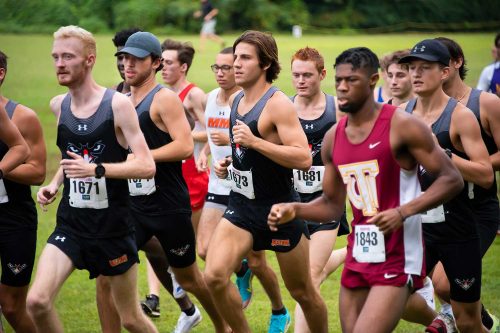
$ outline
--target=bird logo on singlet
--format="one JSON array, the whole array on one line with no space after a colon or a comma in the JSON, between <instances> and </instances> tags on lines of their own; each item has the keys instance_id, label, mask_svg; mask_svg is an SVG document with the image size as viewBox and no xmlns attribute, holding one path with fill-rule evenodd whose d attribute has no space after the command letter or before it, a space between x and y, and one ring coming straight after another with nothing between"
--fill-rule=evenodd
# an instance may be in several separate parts
<instances>
[{"instance_id":1,"label":"bird logo on singlet","mask_svg":"<svg viewBox=\"0 0 500 333\"><path fill-rule=\"evenodd\" d=\"M82 144L80 143L76 145L72 143L68 143L67 150L79 155L83 157L83 159L89 163L96 163L98 158L103 152L105 148L105 144L100 140L91 145L90 143Z\"/></svg>"},{"instance_id":2,"label":"bird logo on singlet","mask_svg":"<svg viewBox=\"0 0 500 333\"><path fill-rule=\"evenodd\" d=\"M235 154L236 157L241 161L243 158L247 148L243 146L238 143L233 143L235 142L231 139L232 144L234 148Z\"/></svg>"},{"instance_id":3,"label":"bird logo on singlet","mask_svg":"<svg viewBox=\"0 0 500 333\"><path fill-rule=\"evenodd\" d=\"M311 156L314 158L321 150L322 144L322 139L318 138L317 139L313 139L309 144L309 148L311 152Z\"/></svg>"}]
</instances>

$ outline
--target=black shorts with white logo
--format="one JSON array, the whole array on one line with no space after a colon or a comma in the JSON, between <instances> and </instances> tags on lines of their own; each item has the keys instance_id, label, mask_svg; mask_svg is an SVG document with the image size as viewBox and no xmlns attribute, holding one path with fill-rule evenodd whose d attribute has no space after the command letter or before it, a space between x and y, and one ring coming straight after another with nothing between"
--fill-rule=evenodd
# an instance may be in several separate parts
<instances>
[{"instance_id":1,"label":"black shorts with white logo","mask_svg":"<svg viewBox=\"0 0 500 333\"><path fill-rule=\"evenodd\" d=\"M37 234L36 228L28 228L21 230L3 231L0 238L0 255L2 268L1 283L8 286L17 287L27 286L30 282L35 259Z\"/></svg>"},{"instance_id":2,"label":"black shorts with white logo","mask_svg":"<svg viewBox=\"0 0 500 333\"><path fill-rule=\"evenodd\" d=\"M289 252L298 244L303 234L309 237L306 225L302 220L296 219L279 226L278 231L271 231L267 223L268 217L272 204L281 202L292 202L297 200L292 197L278 198L273 202L259 203L248 199L236 193L231 193L229 203L223 217L238 227L248 231L252 234L253 240L253 251L270 250L277 252Z\"/></svg>"},{"instance_id":3,"label":"black shorts with white logo","mask_svg":"<svg viewBox=\"0 0 500 333\"><path fill-rule=\"evenodd\" d=\"M426 266L427 272L431 272L439 260L441 261L450 284L450 298L455 301L467 303L472 303L480 300L482 268L481 262L480 243L478 238L474 238L466 241L451 243L447 243L425 242L425 246Z\"/></svg>"},{"instance_id":4,"label":"black shorts with white logo","mask_svg":"<svg viewBox=\"0 0 500 333\"><path fill-rule=\"evenodd\" d=\"M227 206L228 204L229 199L229 195L224 195L216 194L208 192L206 196L206 198L205 203L209 202L221 205Z\"/></svg>"},{"instance_id":5,"label":"black shorts with white logo","mask_svg":"<svg viewBox=\"0 0 500 333\"><path fill-rule=\"evenodd\" d=\"M89 278L92 279L100 275L109 276L120 275L124 273L135 264L139 262L134 234L130 234L122 237L106 238L86 238L80 237L67 230L62 230L57 227L54 231L48 238L47 243L51 244L57 247L69 257L77 269L85 269L89 271Z\"/></svg>"},{"instance_id":6,"label":"black shorts with white logo","mask_svg":"<svg viewBox=\"0 0 500 333\"><path fill-rule=\"evenodd\" d=\"M195 245L196 243L194 231L191 220L191 214L178 212L170 214L158 215L145 215L135 211L131 211L132 218L135 224L137 246L140 250L154 235L159 240L171 266L177 268L184 268L193 264L196 259L196 252Z\"/></svg>"},{"instance_id":7,"label":"black shorts with white logo","mask_svg":"<svg viewBox=\"0 0 500 333\"><path fill-rule=\"evenodd\" d=\"M316 232L326 230L334 230L338 228L339 228L337 235L337 236L348 235L350 232L348 222L347 222L345 213L344 213L339 221L335 221L328 223L322 223L310 221L306 221L306 224L310 235L314 234Z\"/></svg>"}]
</instances>

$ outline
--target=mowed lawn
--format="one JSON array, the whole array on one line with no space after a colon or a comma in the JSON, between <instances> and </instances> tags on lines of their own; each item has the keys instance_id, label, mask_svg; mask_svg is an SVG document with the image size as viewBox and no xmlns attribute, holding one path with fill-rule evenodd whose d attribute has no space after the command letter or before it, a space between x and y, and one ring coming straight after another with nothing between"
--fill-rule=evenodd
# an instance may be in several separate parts
<instances>
[{"instance_id":1,"label":"mowed lawn","mask_svg":"<svg viewBox=\"0 0 500 333\"><path fill-rule=\"evenodd\" d=\"M56 122L48 106L51 97L67 90L58 85L54 73L51 56L52 35L19 35L1 34L0 39L0 49L9 56L8 73L1 90L3 95L20 102L36 110L42 122L48 150L48 183L57 168L60 156L55 144L56 134ZM466 83L475 86L481 70L486 65L491 62L490 49L495 34L404 34L337 36L305 36L301 39L295 39L288 35L276 35L282 70L276 85L288 94L293 94L290 69L290 58L294 51L307 45L318 48L325 58L327 71L327 75L322 88L329 93L334 93L333 76L333 64L336 56L344 49L357 46L368 46L380 56L395 50L412 47L419 40L445 35L458 41L464 49L469 69ZM95 303L95 282L88 279L88 273L84 271L76 271L68 280L61 291L55 305L64 324L66 332L99 332L100 328ZM498 257L500 257L500 242L497 238L483 261L483 301L488 309L500 316L500 287ZM120 79L115 66L114 47L111 40L112 35L96 35L98 52L94 75L97 82L105 86L114 86ZM189 80L195 83L207 92L216 87L210 67L218 50L218 45L209 43L205 53L197 53L188 75ZM270 304L260 284L254 279L254 298L251 305L245 312L254 332L267 332L267 325L270 313ZM328 307L330 332L340 332L338 309L338 297L340 273L336 272L323 284L321 290ZM154 322L161 332L170 332L174 327L180 311L164 290L161 295L161 317ZM57 205L53 204L46 213L39 211L39 224L37 258L55 224L55 214ZM145 273L145 265L141 264L139 276L139 291L142 297L148 292ZM401 322L395 332L422 332L423 328L417 325ZM209 317L204 312L204 321L192 332L213 332ZM173 36L160 35L160 41L168 37L185 41L192 41L196 48L199 38L195 35ZM280 277L282 294L287 308L293 313L294 302L285 288ZM274 254L269 251L268 259L272 267L278 272L278 267ZM232 44L237 35L224 35L224 39L228 45ZM341 237L337 243L337 247L345 246L345 237ZM7 332L13 332L3 319ZM162 77L158 76L159 83Z\"/></svg>"}]
</instances>

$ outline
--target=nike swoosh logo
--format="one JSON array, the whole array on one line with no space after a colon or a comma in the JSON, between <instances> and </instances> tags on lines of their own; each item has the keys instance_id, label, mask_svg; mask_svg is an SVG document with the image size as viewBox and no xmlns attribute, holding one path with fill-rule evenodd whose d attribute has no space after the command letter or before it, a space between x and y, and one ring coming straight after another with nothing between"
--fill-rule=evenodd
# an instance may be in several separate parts
<instances>
[{"instance_id":1,"label":"nike swoosh logo","mask_svg":"<svg viewBox=\"0 0 500 333\"><path fill-rule=\"evenodd\" d=\"M369 144L369 149L372 149L379 145L381 142L380 141L373 144Z\"/></svg>"},{"instance_id":2,"label":"nike swoosh logo","mask_svg":"<svg viewBox=\"0 0 500 333\"><path fill-rule=\"evenodd\" d=\"M385 279L391 279L397 277L397 274L389 274L385 273L384 276Z\"/></svg>"}]
</instances>

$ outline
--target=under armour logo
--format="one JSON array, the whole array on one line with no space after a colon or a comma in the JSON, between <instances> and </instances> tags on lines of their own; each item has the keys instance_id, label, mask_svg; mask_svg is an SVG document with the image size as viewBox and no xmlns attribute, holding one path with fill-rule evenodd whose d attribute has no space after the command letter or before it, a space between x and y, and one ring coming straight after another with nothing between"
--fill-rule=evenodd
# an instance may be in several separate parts
<instances>
[{"instance_id":1,"label":"under armour logo","mask_svg":"<svg viewBox=\"0 0 500 333\"><path fill-rule=\"evenodd\" d=\"M414 47L413 52L415 53L420 52L424 52L426 47L425 45L418 46L418 45Z\"/></svg>"},{"instance_id":2,"label":"under armour logo","mask_svg":"<svg viewBox=\"0 0 500 333\"><path fill-rule=\"evenodd\" d=\"M177 249L170 249L170 252L177 255L178 256L183 256L187 251L190 247L190 244L186 244L186 245Z\"/></svg>"},{"instance_id":3,"label":"under armour logo","mask_svg":"<svg viewBox=\"0 0 500 333\"><path fill-rule=\"evenodd\" d=\"M209 196L208 195L207 200L213 200L216 198L213 196Z\"/></svg>"},{"instance_id":4,"label":"under armour logo","mask_svg":"<svg viewBox=\"0 0 500 333\"><path fill-rule=\"evenodd\" d=\"M66 237L64 237L56 236L55 239L56 241L59 240L62 242L64 242Z\"/></svg>"},{"instance_id":5,"label":"under armour logo","mask_svg":"<svg viewBox=\"0 0 500 333\"><path fill-rule=\"evenodd\" d=\"M306 124L305 127L306 130L311 129L315 128L314 127L314 124Z\"/></svg>"},{"instance_id":6,"label":"under armour logo","mask_svg":"<svg viewBox=\"0 0 500 333\"><path fill-rule=\"evenodd\" d=\"M19 274L22 270L23 270L28 266L25 264L16 264L8 263L7 265L9 268L14 274L15 275Z\"/></svg>"},{"instance_id":7,"label":"under armour logo","mask_svg":"<svg viewBox=\"0 0 500 333\"><path fill-rule=\"evenodd\" d=\"M87 125L85 124L81 125L83 124L78 124L78 131L87 131Z\"/></svg>"},{"instance_id":8,"label":"under armour logo","mask_svg":"<svg viewBox=\"0 0 500 333\"><path fill-rule=\"evenodd\" d=\"M220 116L224 116L225 114L225 112L223 111L219 111L218 114Z\"/></svg>"},{"instance_id":9,"label":"under armour logo","mask_svg":"<svg viewBox=\"0 0 500 333\"><path fill-rule=\"evenodd\" d=\"M234 214L234 211L230 210L226 210L226 214L230 215Z\"/></svg>"}]
</instances>

